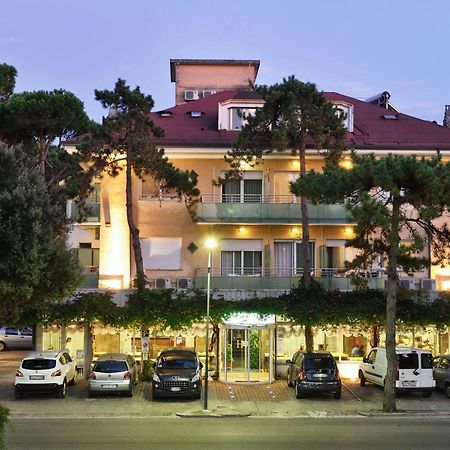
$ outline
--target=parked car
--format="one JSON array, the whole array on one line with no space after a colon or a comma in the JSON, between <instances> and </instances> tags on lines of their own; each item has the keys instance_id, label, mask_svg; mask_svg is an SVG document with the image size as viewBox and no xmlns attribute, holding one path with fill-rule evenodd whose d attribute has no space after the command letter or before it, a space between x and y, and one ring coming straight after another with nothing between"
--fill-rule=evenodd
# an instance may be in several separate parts
<instances>
[{"instance_id":1,"label":"parked car","mask_svg":"<svg viewBox=\"0 0 450 450\"><path fill-rule=\"evenodd\" d=\"M331 353L317 352L306 352L300 351L295 353L292 359L286 361L288 365L287 378L288 385L295 387L296 398L303 398L306 393L311 392L328 392L333 393L335 399L340 399L342 386L338 368L335 360Z\"/></svg>"},{"instance_id":2,"label":"parked car","mask_svg":"<svg viewBox=\"0 0 450 450\"><path fill-rule=\"evenodd\" d=\"M123 353L108 353L99 356L94 365L89 377L89 390L88 392L90 397L100 393L124 393L129 397L133 397L133 385L138 384L138 373L136 361L130 355Z\"/></svg>"},{"instance_id":3,"label":"parked car","mask_svg":"<svg viewBox=\"0 0 450 450\"><path fill-rule=\"evenodd\" d=\"M4 351L8 349L32 349L32 327L19 328L4 326L0 326L0 351Z\"/></svg>"},{"instance_id":4,"label":"parked car","mask_svg":"<svg viewBox=\"0 0 450 450\"><path fill-rule=\"evenodd\" d=\"M422 392L424 397L430 397L435 384L433 377L433 358L431 352L422 349L397 347L396 351L398 362L396 385L396 389L400 391L409 391ZM359 377L361 386L365 386L367 380L380 386L384 386L387 367L386 349L382 347L375 347L370 352L363 360L359 368Z\"/></svg>"},{"instance_id":5,"label":"parked car","mask_svg":"<svg viewBox=\"0 0 450 450\"><path fill-rule=\"evenodd\" d=\"M448 398L450 398L450 354L445 355L440 355L435 358L433 372L437 389L443 390Z\"/></svg>"},{"instance_id":6,"label":"parked car","mask_svg":"<svg viewBox=\"0 0 450 450\"><path fill-rule=\"evenodd\" d=\"M196 351L192 348L171 347L163 350L158 356L156 361L153 366L154 370L152 385L152 390L153 398L180 396L190 396L199 399L201 396L201 371L203 366L199 359Z\"/></svg>"},{"instance_id":7,"label":"parked car","mask_svg":"<svg viewBox=\"0 0 450 450\"><path fill-rule=\"evenodd\" d=\"M58 398L64 398L66 394L66 386L75 384L76 380L76 365L70 356L67 351L47 351L37 352L36 351L28 354L22 361L16 373L15 382L15 399L21 399L24 393L33 392L54 392Z\"/></svg>"}]
</instances>

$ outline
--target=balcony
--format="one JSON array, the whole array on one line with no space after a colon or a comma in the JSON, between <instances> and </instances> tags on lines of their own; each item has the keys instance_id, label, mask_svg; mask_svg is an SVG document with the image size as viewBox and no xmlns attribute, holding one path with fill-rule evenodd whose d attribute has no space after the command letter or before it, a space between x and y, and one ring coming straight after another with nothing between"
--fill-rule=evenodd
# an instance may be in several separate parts
<instances>
[{"instance_id":1,"label":"balcony","mask_svg":"<svg viewBox=\"0 0 450 450\"><path fill-rule=\"evenodd\" d=\"M246 195L203 195L197 206L197 219L199 223L210 223L231 224L244 223L267 224L300 224L302 218L299 198L291 196L273 196L244 194ZM345 225L352 223L347 211L343 205L337 204L323 204L315 205L309 204L309 224Z\"/></svg>"},{"instance_id":2,"label":"balcony","mask_svg":"<svg viewBox=\"0 0 450 450\"><path fill-rule=\"evenodd\" d=\"M230 269L217 268L213 268L211 272L211 289L224 290L288 290L299 283L301 276L301 269L279 268L264 269L258 268L239 270L233 269L233 273ZM313 278L325 288L346 291L350 291L356 289L356 285L353 277L345 275L341 269L325 268L317 268L312 270ZM385 277L380 272L374 271L358 278L369 288L374 289L385 289ZM200 289L206 289L207 283L207 269L200 268L196 270L195 281L195 288Z\"/></svg>"},{"instance_id":3,"label":"balcony","mask_svg":"<svg viewBox=\"0 0 450 450\"><path fill-rule=\"evenodd\" d=\"M83 268L82 278L82 282L80 287L78 288L83 289L91 289L98 288L99 282L99 272L98 267L92 266L87 266Z\"/></svg>"},{"instance_id":4,"label":"balcony","mask_svg":"<svg viewBox=\"0 0 450 450\"><path fill-rule=\"evenodd\" d=\"M78 220L80 213L80 209L77 204L71 201L69 205L69 217L79 223L96 224L100 224L100 202L87 202L86 205L88 210L87 215L83 218L81 222L78 222Z\"/></svg>"}]
</instances>

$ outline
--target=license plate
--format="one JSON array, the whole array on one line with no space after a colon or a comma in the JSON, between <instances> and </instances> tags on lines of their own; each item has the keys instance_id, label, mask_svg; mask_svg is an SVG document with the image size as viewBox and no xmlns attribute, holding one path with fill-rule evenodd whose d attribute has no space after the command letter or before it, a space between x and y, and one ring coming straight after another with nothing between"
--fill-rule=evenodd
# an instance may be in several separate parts
<instances>
[{"instance_id":1,"label":"license plate","mask_svg":"<svg viewBox=\"0 0 450 450\"><path fill-rule=\"evenodd\" d=\"M105 385L102 385L102 389L117 389L117 385L115 384L109 384Z\"/></svg>"},{"instance_id":2,"label":"license plate","mask_svg":"<svg viewBox=\"0 0 450 450\"><path fill-rule=\"evenodd\" d=\"M181 390L181 388L179 387L171 387L171 391L176 392L182 391Z\"/></svg>"},{"instance_id":3,"label":"license plate","mask_svg":"<svg viewBox=\"0 0 450 450\"><path fill-rule=\"evenodd\" d=\"M44 380L45 378L45 376L43 375L30 375L29 378L29 380Z\"/></svg>"},{"instance_id":4,"label":"license plate","mask_svg":"<svg viewBox=\"0 0 450 450\"><path fill-rule=\"evenodd\" d=\"M326 374L314 374L314 378L327 378L328 375Z\"/></svg>"},{"instance_id":5,"label":"license plate","mask_svg":"<svg viewBox=\"0 0 450 450\"><path fill-rule=\"evenodd\" d=\"M412 387L416 386L416 381L412 380L414 381L402 381L402 386L408 387Z\"/></svg>"}]
</instances>

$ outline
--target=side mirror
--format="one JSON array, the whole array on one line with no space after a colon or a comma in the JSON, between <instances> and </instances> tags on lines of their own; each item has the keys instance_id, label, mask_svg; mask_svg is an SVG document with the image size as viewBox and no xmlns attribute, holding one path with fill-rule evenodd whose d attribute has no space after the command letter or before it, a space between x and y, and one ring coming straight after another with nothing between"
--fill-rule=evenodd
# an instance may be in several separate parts
<instances>
[{"instance_id":1,"label":"side mirror","mask_svg":"<svg viewBox=\"0 0 450 450\"><path fill-rule=\"evenodd\" d=\"M286 359L286 364L292 364L292 362L289 358L287 361Z\"/></svg>"},{"instance_id":2,"label":"side mirror","mask_svg":"<svg viewBox=\"0 0 450 450\"><path fill-rule=\"evenodd\" d=\"M155 368L156 370L156 362L154 362L152 366L154 370Z\"/></svg>"},{"instance_id":3,"label":"side mirror","mask_svg":"<svg viewBox=\"0 0 450 450\"><path fill-rule=\"evenodd\" d=\"M199 367L201 371L203 368L203 363L201 362L199 362Z\"/></svg>"},{"instance_id":4,"label":"side mirror","mask_svg":"<svg viewBox=\"0 0 450 450\"><path fill-rule=\"evenodd\" d=\"M364 362L362 363L367 363L367 357L363 357L362 361Z\"/></svg>"}]
</instances>

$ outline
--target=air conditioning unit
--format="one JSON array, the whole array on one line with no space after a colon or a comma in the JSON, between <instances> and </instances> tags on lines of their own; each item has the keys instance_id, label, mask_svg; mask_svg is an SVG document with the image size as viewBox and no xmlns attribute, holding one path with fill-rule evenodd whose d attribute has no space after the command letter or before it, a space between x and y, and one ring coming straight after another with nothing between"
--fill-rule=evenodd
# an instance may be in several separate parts
<instances>
[{"instance_id":1,"label":"air conditioning unit","mask_svg":"<svg viewBox=\"0 0 450 450\"><path fill-rule=\"evenodd\" d=\"M414 279L407 278L409 279L400 279L400 285L406 288L411 290L415 290L416 286L415 281Z\"/></svg>"},{"instance_id":2,"label":"air conditioning unit","mask_svg":"<svg viewBox=\"0 0 450 450\"><path fill-rule=\"evenodd\" d=\"M429 291L435 291L436 289L436 280L434 279L421 279L420 282L421 289Z\"/></svg>"},{"instance_id":3,"label":"air conditioning unit","mask_svg":"<svg viewBox=\"0 0 450 450\"><path fill-rule=\"evenodd\" d=\"M167 289L171 288L171 280L167 278L156 278L155 281L155 288L162 289Z\"/></svg>"},{"instance_id":4,"label":"air conditioning unit","mask_svg":"<svg viewBox=\"0 0 450 450\"><path fill-rule=\"evenodd\" d=\"M192 278L178 278L177 281L177 288L180 289L192 289L193 287L193 282Z\"/></svg>"},{"instance_id":5,"label":"air conditioning unit","mask_svg":"<svg viewBox=\"0 0 450 450\"><path fill-rule=\"evenodd\" d=\"M203 90L203 97L206 97L214 94L217 92L214 90Z\"/></svg>"},{"instance_id":6,"label":"air conditioning unit","mask_svg":"<svg viewBox=\"0 0 450 450\"><path fill-rule=\"evenodd\" d=\"M199 95L197 90L185 90L184 93L184 99L187 101L197 100L199 99Z\"/></svg>"}]
</instances>

